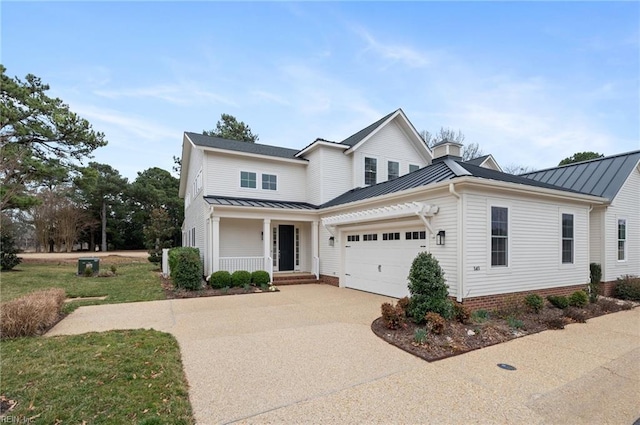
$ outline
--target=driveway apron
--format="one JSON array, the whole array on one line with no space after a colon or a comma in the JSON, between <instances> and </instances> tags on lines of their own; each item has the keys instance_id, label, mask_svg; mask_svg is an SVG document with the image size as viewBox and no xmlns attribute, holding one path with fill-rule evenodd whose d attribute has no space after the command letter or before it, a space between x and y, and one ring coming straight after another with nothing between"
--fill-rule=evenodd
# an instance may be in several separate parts
<instances>
[{"instance_id":1,"label":"driveway apron","mask_svg":"<svg viewBox=\"0 0 640 425\"><path fill-rule=\"evenodd\" d=\"M370 324L379 314L380 304L389 298L357 291L323 285L301 285L282 288L276 293L104 305L79 308L49 332L48 336L120 329L150 328L172 333L179 343L197 424L233 423L543 423L631 423L640 416L640 309L592 319L587 324L571 325L562 331L548 331L433 363L427 363L380 340L370 331ZM510 363L518 368L514 371L500 370L496 363Z\"/></svg>"}]
</instances>

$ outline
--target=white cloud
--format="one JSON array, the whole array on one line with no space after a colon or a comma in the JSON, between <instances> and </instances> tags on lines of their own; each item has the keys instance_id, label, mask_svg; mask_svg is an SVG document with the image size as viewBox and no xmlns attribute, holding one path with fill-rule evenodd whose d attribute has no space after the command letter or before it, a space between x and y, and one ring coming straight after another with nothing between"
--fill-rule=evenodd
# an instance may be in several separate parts
<instances>
[{"instance_id":1,"label":"white cloud","mask_svg":"<svg viewBox=\"0 0 640 425\"><path fill-rule=\"evenodd\" d=\"M137 88L125 89L105 89L95 90L94 93L99 96L111 99L130 98L152 98L159 99L174 104L183 106L206 103L216 104L220 104L237 107L237 103L220 94L200 88L198 84L187 82L183 82L178 84L168 84Z\"/></svg>"},{"instance_id":2,"label":"white cloud","mask_svg":"<svg viewBox=\"0 0 640 425\"><path fill-rule=\"evenodd\" d=\"M395 63L399 62L411 68L420 68L425 67L431 64L432 60L428 55L413 48L407 45L387 43L381 42L368 31L361 27L354 27L353 31L363 39L367 46L364 51L370 51L378 55L380 58L389 63Z\"/></svg>"}]
</instances>

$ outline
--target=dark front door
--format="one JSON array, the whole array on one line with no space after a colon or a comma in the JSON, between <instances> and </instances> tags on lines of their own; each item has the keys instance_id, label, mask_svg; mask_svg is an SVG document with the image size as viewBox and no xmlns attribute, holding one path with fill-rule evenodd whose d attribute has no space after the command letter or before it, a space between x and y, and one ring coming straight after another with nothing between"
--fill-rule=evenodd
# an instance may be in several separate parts
<instances>
[{"instance_id":1,"label":"dark front door","mask_svg":"<svg viewBox=\"0 0 640 425\"><path fill-rule=\"evenodd\" d=\"M294 270L294 225L279 225L279 248L280 252L279 261L279 271L285 271Z\"/></svg>"}]
</instances>

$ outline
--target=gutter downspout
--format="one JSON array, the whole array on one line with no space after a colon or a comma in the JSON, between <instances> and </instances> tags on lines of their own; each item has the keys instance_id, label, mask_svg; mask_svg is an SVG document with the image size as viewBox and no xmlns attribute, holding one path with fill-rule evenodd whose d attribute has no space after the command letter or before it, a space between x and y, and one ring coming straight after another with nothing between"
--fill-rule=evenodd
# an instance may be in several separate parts
<instances>
[{"instance_id":1,"label":"gutter downspout","mask_svg":"<svg viewBox=\"0 0 640 425\"><path fill-rule=\"evenodd\" d=\"M455 191L455 184L450 182L449 187L449 193L457 198L457 288L456 301L462 302L462 298L464 286L463 284L464 274L463 242L463 219L462 202L461 195Z\"/></svg>"}]
</instances>

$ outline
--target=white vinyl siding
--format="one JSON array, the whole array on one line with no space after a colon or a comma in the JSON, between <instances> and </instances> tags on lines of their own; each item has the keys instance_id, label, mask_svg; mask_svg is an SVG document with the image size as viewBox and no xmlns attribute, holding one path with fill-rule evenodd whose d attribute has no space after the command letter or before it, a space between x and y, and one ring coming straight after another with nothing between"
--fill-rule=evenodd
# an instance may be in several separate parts
<instances>
[{"instance_id":1,"label":"white vinyl siding","mask_svg":"<svg viewBox=\"0 0 640 425\"><path fill-rule=\"evenodd\" d=\"M219 227L220 231L220 257L249 257L254 256L256 257L263 256L263 239L262 241L263 223L261 220L240 219L226 218L221 218Z\"/></svg>"},{"instance_id":2,"label":"white vinyl siding","mask_svg":"<svg viewBox=\"0 0 640 425\"><path fill-rule=\"evenodd\" d=\"M198 175L202 175L205 168L203 151L197 148L193 148L190 155L189 164L182 164L190 171L186 177L186 182L191 182L187 187L187 193L185 195L185 217L182 227L184 237L182 242L183 246L190 246L199 248L201 258L204 258L205 244L205 225L207 210L207 205L203 198L204 193L200 190L199 194L195 192L198 179ZM206 182L203 181L202 187L206 189Z\"/></svg>"},{"instance_id":3,"label":"white vinyl siding","mask_svg":"<svg viewBox=\"0 0 640 425\"><path fill-rule=\"evenodd\" d=\"M307 202L306 189L306 164L289 163L260 158L241 157L234 155L226 155L218 153L206 152L207 190L207 195L227 196L234 197L303 202ZM263 190L260 180L262 174L278 175L277 190ZM250 188L240 187L241 171L256 173L256 188Z\"/></svg>"},{"instance_id":4,"label":"white vinyl siding","mask_svg":"<svg viewBox=\"0 0 640 425\"><path fill-rule=\"evenodd\" d=\"M556 202L517 195L497 199L496 194L465 193L465 207L464 286L464 297L472 297L532 290L586 283L589 279L588 224L588 206L576 205L560 205ZM487 239L489 233L491 205L503 205L509 207L509 244L508 267L491 267L490 251ZM574 214L574 267L564 267L558 257L561 247L561 226L557 224L562 212ZM447 246L450 239L447 231Z\"/></svg>"},{"instance_id":5,"label":"white vinyl siding","mask_svg":"<svg viewBox=\"0 0 640 425\"><path fill-rule=\"evenodd\" d=\"M592 263L603 264L602 251L603 239L603 228L604 210L601 208L594 208L590 214L589 221L589 236L590 262Z\"/></svg>"},{"instance_id":6,"label":"white vinyl siding","mask_svg":"<svg viewBox=\"0 0 640 425\"><path fill-rule=\"evenodd\" d=\"M604 213L604 250L603 281L612 281L625 274L640 275L640 207L640 171L637 167L632 172L625 183ZM618 261L618 219L626 219L626 236L625 249L626 261Z\"/></svg>"},{"instance_id":7,"label":"white vinyl siding","mask_svg":"<svg viewBox=\"0 0 640 425\"><path fill-rule=\"evenodd\" d=\"M344 154L343 150L332 147L320 146L305 156L309 163L307 171L307 202L315 205L319 205L328 201L353 188L352 181L352 157Z\"/></svg>"},{"instance_id":8,"label":"white vinyl siding","mask_svg":"<svg viewBox=\"0 0 640 425\"><path fill-rule=\"evenodd\" d=\"M428 164L423 158L424 152L420 152L416 146L411 142L409 136L394 120L382 128L367 140L352 154L354 167L353 174L354 178L353 183L353 187L364 186L364 158L367 157L377 158L378 164L378 171L377 182L386 181L385 176L381 174L380 168L385 169L387 160L394 161L399 163L399 174L401 175L409 173L409 164L418 165L420 168Z\"/></svg>"}]
</instances>

